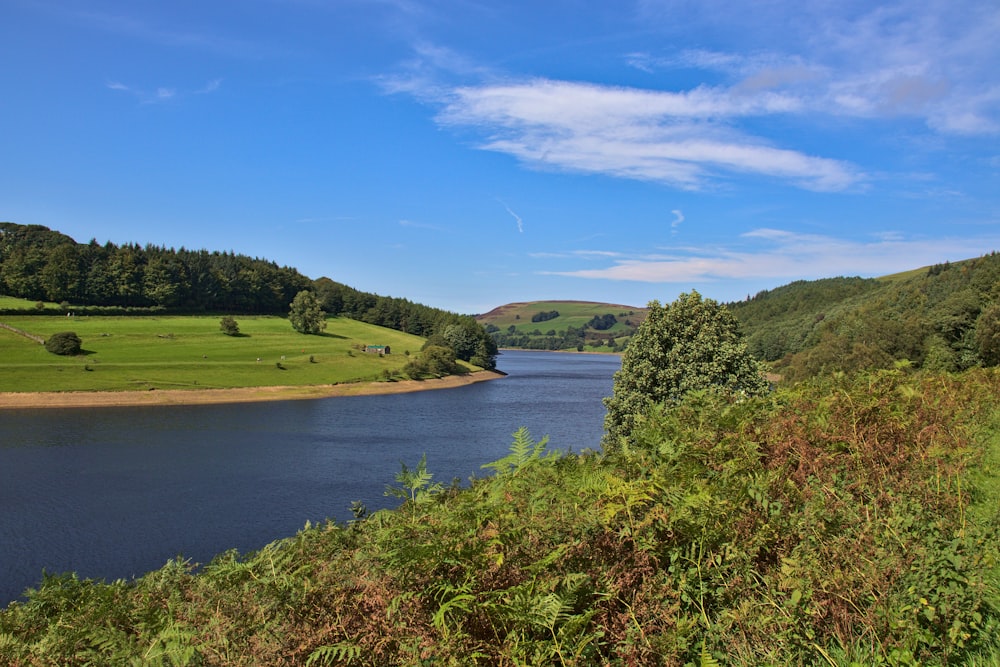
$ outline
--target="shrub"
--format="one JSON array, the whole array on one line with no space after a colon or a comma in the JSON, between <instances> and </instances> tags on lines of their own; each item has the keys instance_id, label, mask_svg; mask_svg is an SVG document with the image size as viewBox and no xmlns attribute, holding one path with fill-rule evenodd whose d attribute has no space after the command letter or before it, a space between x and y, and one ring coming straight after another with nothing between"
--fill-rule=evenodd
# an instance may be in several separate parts
<instances>
[{"instance_id":1,"label":"shrub","mask_svg":"<svg viewBox=\"0 0 1000 667\"><path fill-rule=\"evenodd\" d=\"M239 326L236 320L231 316L223 316L220 321L220 328L226 335L235 336L239 334Z\"/></svg>"},{"instance_id":2,"label":"shrub","mask_svg":"<svg viewBox=\"0 0 1000 667\"><path fill-rule=\"evenodd\" d=\"M60 332L54 334L47 339L44 345L47 351L54 354L61 355L75 355L80 353L81 349L82 341L75 332Z\"/></svg>"}]
</instances>

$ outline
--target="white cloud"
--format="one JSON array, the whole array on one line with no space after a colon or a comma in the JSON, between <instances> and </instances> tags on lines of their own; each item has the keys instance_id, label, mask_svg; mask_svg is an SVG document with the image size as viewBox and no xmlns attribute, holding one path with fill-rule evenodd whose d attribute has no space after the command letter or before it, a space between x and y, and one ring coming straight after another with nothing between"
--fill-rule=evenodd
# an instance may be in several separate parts
<instances>
[{"instance_id":1,"label":"white cloud","mask_svg":"<svg viewBox=\"0 0 1000 667\"><path fill-rule=\"evenodd\" d=\"M637 18L645 30L666 34L663 43L686 43L691 34L703 35L705 44L731 43L734 50L691 49L659 53L638 49L622 56L628 65L643 72L698 70L709 73L702 84L675 89L647 89L539 77L505 80L447 50L422 43L400 77L382 80L388 91L407 93L439 108L438 123L479 133L478 148L512 155L530 167L651 181L686 190L706 189L746 174L760 176L816 191L858 190L870 177L860 166L827 154L797 148L794 133L763 135L773 123L756 123L760 119L791 117L804 128L830 126L829 119L914 119L938 134L984 135L1000 133L1000 84L995 73L1000 57L1000 15L993 3L976 0L892 0L875 3L803 3L798 0L770 0L765 4L734 0L639 0ZM442 76L480 81L470 85L445 85Z\"/></svg>"},{"instance_id":2,"label":"white cloud","mask_svg":"<svg viewBox=\"0 0 1000 667\"><path fill-rule=\"evenodd\" d=\"M1000 132L1000 91L995 70L1000 59L1000 14L995 3L972 0L896 0L873 3L803 3L796 0L774 0L739 9L729 0L702 0L696 8L686 7L684 26L690 32L732 31L738 38L725 41L741 44L740 52L689 50L674 54L628 54L625 62L644 71L654 72L662 69L693 68L722 73L731 80L734 90L775 90L793 97L809 112L867 118L904 116L922 119L930 130L946 134L995 134ZM672 0L643 0L644 21L658 22L664 31L677 22L677 8Z\"/></svg>"},{"instance_id":3,"label":"white cloud","mask_svg":"<svg viewBox=\"0 0 1000 667\"><path fill-rule=\"evenodd\" d=\"M659 182L686 189L697 189L712 179L735 173L764 175L782 179L804 188L816 190L843 190L859 182L863 176L849 163L768 145L763 140L735 131L725 123L732 118L794 112L800 106L795 98L768 91L753 95L702 86L686 92L655 91L541 79L526 82L462 87L452 90L438 118L442 124L479 127L492 136L480 145L484 149L512 154L530 165Z\"/></svg>"},{"instance_id":4,"label":"white cloud","mask_svg":"<svg viewBox=\"0 0 1000 667\"><path fill-rule=\"evenodd\" d=\"M788 280L843 276L878 276L936 263L975 257L1000 247L1000 237L968 239L908 239L897 232L874 233L874 240L866 242L812 234L802 234L781 230L761 228L744 234L742 238L759 247L752 249L719 248L709 249L673 248L661 253L626 259L620 258L605 268L542 272L546 274L580 278L653 283L675 283L712 282L730 280L775 279Z\"/></svg>"}]
</instances>

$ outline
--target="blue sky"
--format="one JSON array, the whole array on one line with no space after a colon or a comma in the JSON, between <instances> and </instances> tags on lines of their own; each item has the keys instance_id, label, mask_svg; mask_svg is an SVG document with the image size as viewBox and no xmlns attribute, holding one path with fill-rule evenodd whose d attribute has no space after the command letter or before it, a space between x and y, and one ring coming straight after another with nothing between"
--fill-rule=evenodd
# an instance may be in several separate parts
<instances>
[{"instance_id":1,"label":"blue sky","mask_svg":"<svg viewBox=\"0 0 1000 667\"><path fill-rule=\"evenodd\" d=\"M613 2L432 0L2 0L0 18L0 220L45 225L77 239L232 251L265 258L362 289L464 313L478 313L515 300L580 299L640 306L695 289L722 302L798 280L845 275L873 276L1000 250L1000 6L992 0L928 0L882 3L847 0L622 0Z\"/></svg>"}]
</instances>

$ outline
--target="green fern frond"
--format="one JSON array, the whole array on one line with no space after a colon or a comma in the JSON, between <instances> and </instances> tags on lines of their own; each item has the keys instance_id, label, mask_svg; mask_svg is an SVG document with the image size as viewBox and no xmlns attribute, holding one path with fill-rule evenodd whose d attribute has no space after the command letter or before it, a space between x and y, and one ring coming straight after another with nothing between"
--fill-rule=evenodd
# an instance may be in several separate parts
<instances>
[{"instance_id":1,"label":"green fern frond","mask_svg":"<svg viewBox=\"0 0 1000 667\"><path fill-rule=\"evenodd\" d=\"M347 642L342 642L337 644L321 646L312 652L307 659L305 664L307 667L314 664L321 665L326 665L343 664L350 661L359 659L362 655L363 649L359 646L355 644Z\"/></svg>"},{"instance_id":2,"label":"green fern frond","mask_svg":"<svg viewBox=\"0 0 1000 667\"><path fill-rule=\"evenodd\" d=\"M720 663L718 662L707 648L707 643L703 640L701 648L699 662L701 667L721 667Z\"/></svg>"},{"instance_id":3,"label":"green fern frond","mask_svg":"<svg viewBox=\"0 0 1000 667\"><path fill-rule=\"evenodd\" d=\"M514 475L531 463L541 459L549 440L547 435L537 442L533 441L527 428L522 426L513 435L514 439L510 447L510 454L496 461L482 465L482 469L492 469L499 476Z\"/></svg>"}]
</instances>

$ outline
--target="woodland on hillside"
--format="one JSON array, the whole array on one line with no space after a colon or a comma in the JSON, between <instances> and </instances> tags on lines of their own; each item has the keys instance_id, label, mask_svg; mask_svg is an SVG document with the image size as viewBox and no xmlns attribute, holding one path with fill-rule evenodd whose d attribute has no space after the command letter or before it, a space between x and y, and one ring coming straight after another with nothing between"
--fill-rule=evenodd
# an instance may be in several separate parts
<instances>
[{"instance_id":1,"label":"woodland on hillside","mask_svg":"<svg viewBox=\"0 0 1000 667\"><path fill-rule=\"evenodd\" d=\"M775 371L791 381L831 372L890 367L897 363L906 363L923 370L953 372L980 366L988 367L1000 364L1000 255L994 253L960 262L941 264L882 279L841 278L812 281L797 281L728 306L741 323L753 355L772 364Z\"/></svg>"},{"instance_id":2,"label":"woodland on hillside","mask_svg":"<svg viewBox=\"0 0 1000 667\"><path fill-rule=\"evenodd\" d=\"M37 301L39 314L60 314L71 311L81 314L143 314L156 313L197 314L202 313L287 315L295 296L305 290L314 292L322 311L428 338L436 337L454 350L458 358L485 368L495 368L496 344L472 316L457 314L402 299L363 292L325 277L313 280L290 267L280 267L271 261L228 252L165 248L153 245L78 243L68 236L39 225L23 225L0 222L0 294ZM45 301L61 305L45 307Z\"/></svg>"}]
</instances>

